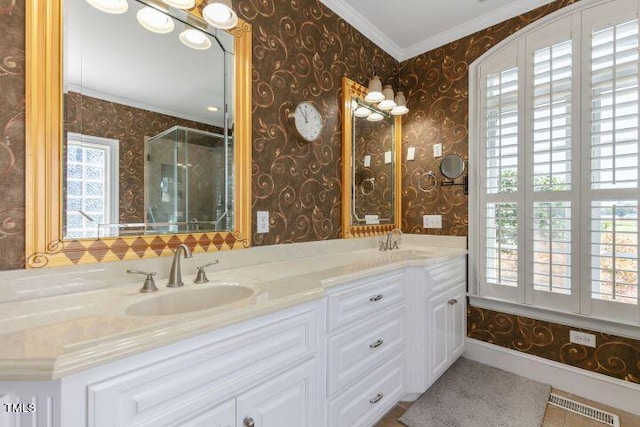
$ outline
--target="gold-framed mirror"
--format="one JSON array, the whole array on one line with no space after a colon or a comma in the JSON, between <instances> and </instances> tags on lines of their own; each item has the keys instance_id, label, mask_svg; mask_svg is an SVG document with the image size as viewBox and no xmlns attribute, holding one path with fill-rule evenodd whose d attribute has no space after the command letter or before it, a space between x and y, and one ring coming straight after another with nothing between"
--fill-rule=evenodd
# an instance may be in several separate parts
<instances>
[{"instance_id":1,"label":"gold-framed mirror","mask_svg":"<svg viewBox=\"0 0 640 427\"><path fill-rule=\"evenodd\" d=\"M73 3L90 8L85 0L27 0L26 95L26 268L36 268L154 257L171 254L171 249L185 242L195 253L250 247L251 229L251 25L241 20L231 31L217 30L207 26L201 16L204 0L197 0L193 9L186 11L166 8L165 15L172 22L173 34L146 34L163 44L158 51L176 52L174 45L210 56L215 48L222 52L221 59L208 59L209 63L223 63L219 72L195 69L193 64L208 64L194 57L184 68L195 74L220 75L222 100L214 101L219 111L207 110L192 92L203 92L202 87L181 89L174 80L167 82L161 96L152 101L129 96L147 80L163 80L157 66L150 68L138 82L129 73L127 85L110 91L95 87L96 83L105 84L115 74L126 76L141 60L97 76L91 86L87 68L75 74L81 76L82 89L75 91L74 65L81 62L70 43L79 38L86 45L83 52L95 54L84 62L96 70L104 70L105 66L99 62L106 49L88 44L88 40L105 40L105 36L89 35L73 39L75 25L63 22ZM154 118L139 126L135 149L117 150L126 143L111 133L96 134L97 124L106 121L107 106L127 109L117 123L142 121L145 114ZM71 157L77 151L71 141L79 147L115 147L112 154L93 153L103 158L115 157L122 173L108 186L106 166L99 170L86 161L85 170L78 176L71 174L82 166L82 161ZM95 207L100 200L84 200L76 206L74 182L83 187L82 192L91 196L88 173L93 173L106 183L96 194L112 194L116 207L99 207L96 214L86 210L87 202ZM83 15L81 19L85 28L104 26L123 33L115 20L116 15L92 10L93 18ZM177 33L190 28L200 30L214 48L206 50L190 46ZM145 27L136 13L148 6L163 6L156 0L129 0L130 21ZM162 143L170 148L171 160L147 169L147 163L161 155L151 150ZM142 37L122 38L119 46L140 41L139 55L157 56L149 45L142 46ZM159 105L166 100L178 100L176 89L186 94L175 114L172 105ZM198 211L193 210L202 200L205 189L208 198ZM168 214L157 207L162 204L173 207ZM164 58L164 63L179 62L177 56ZM118 58L110 56L106 63L118 63ZM121 179L126 173L131 178L125 184ZM84 230L75 222L89 224ZM86 152L77 159L89 159ZM93 95L107 93L111 98ZM206 165L195 160L208 159ZM105 219L111 211L113 220ZM132 103L119 100L133 98ZM215 181L212 175L220 170ZM138 204L127 203L135 198Z\"/></svg>"},{"instance_id":2,"label":"gold-framed mirror","mask_svg":"<svg viewBox=\"0 0 640 427\"><path fill-rule=\"evenodd\" d=\"M342 86L343 92L343 125L342 216L342 230L343 238L365 237L379 235L400 227L401 209L400 191L401 187L400 173L401 159L401 116L393 116L364 101L367 91L365 87L343 76ZM355 111L359 110L370 110L364 118Z\"/></svg>"}]
</instances>

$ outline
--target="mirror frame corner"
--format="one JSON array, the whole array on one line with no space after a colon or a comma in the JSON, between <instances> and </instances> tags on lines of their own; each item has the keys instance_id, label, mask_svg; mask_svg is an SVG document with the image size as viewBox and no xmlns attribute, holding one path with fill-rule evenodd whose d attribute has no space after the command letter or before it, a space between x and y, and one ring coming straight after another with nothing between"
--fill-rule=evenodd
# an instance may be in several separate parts
<instances>
[{"instance_id":1,"label":"mirror frame corner","mask_svg":"<svg viewBox=\"0 0 640 427\"><path fill-rule=\"evenodd\" d=\"M357 238L383 235L396 228L401 228L401 167L402 161L401 148L402 130L401 126L402 121L401 116L394 116L394 199L393 203L394 209L394 222L390 224L370 225L352 225L351 221L352 211L352 180L351 167L353 162L352 147L351 101L352 97L364 98L367 93L367 88L343 75L342 84L343 105L342 110L342 140L343 144L342 157L342 238Z\"/></svg>"},{"instance_id":2,"label":"mirror frame corner","mask_svg":"<svg viewBox=\"0 0 640 427\"><path fill-rule=\"evenodd\" d=\"M62 234L62 178L61 174L63 121L62 68L62 0L26 0L26 23L25 189L25 268L55 267L98 262L148 258L170 255L172 248L185 242L194 253L247 248L251 246L251 226L252 80L252 27L240 18L237 26L229 31L235 38L235 52L234 109L236 120L234 140L238 142L234 156L235 178L234 231L164 235L146 235L110 238L64 240ZM200 18L200 12L197 6L189 12ZM202 239L209 244L201 244Z\"/></svg>"}]
</instances>

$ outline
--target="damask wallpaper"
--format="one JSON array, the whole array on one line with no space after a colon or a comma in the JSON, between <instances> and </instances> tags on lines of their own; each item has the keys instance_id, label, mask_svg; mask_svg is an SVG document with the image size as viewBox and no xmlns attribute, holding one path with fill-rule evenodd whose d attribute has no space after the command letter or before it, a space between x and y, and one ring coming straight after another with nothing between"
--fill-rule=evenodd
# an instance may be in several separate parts
<instances>
[{"instance_id":1,"label":"damask wallpaper","mask_svg":"<svg viewBox=\"0 0 640 427\"><path fill-rule=\"evenodd\" d=\"M640 340L617 337L590 330L569 327L550 322L538 320L468 306L467 327L469 337L514 350L523 352L627 381L640 383ZM596 335L596 348L574 344L569 342L569 329L582 331Z\"/></svg>"},{"instance_id":2,"label":"damask wallpaper","mask_svg":"<svg viewBox=\"0 0 640 427\"><path fill-rule=\"evenodd\" d=\"M425 174L433 170L440 183L443 177L439 169L440 158L433 158L433 145L442 143L443 155L455 153L467 160L468 153L468 131L468 70L471 63L498 43L525 26L563 7L576 2L576 0L559 0L428 52L401 63L401 76L410 112L403 118L403 153L410 147L416 147L416 160L403 163L402 171L402 193L403 231L410 233L423 233L464 236L468 234L468 216L467 199L461 187L438 187L432 191L420 191L419 180L423 188L430 188ZM442 214L443 229L422 229L422 218L424 214Z\"/></svg>"}]
</instances>

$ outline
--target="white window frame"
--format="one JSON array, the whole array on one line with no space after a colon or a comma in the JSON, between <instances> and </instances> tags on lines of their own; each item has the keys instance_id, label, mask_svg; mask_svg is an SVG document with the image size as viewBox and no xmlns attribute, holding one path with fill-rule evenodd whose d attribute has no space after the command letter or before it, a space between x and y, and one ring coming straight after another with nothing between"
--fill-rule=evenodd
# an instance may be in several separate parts
<instances>
[{"instance_id":1,"label":"white window frame","mask_svg":"<svg viewBox=\"0 0 640 427\"><path fill-rule=\"evenodd\" d=\"M469 200L469 294L472 305L505 312L546 319L578 327L587 327L640 339L640 304L633 305L591 299L590 222L591 199L584 192L590 192L590 156L581 155L579 142L585 134L589 139L590 96L585 96L582 80L591 78L590 56L580 54L590 50L590 32L589 13L602 18L602 7L611 15L623 13L627 17L632 16L632 9L640 10L640 0L583 0L543 18L504 40L470 65L469 76L469 153L471 186ZM486 203L500 200L500 194L486 196L486 173L480 165L485 147L484 92L486 69L498 70L497 66L506 51L518 65L519 97L519 139L528 137L530 124L525 119L525 110L529 105L531 85L531 71L525 67L525 58L536 50L537 45L559 42L556 34L566 32L569 25L573 42L572 137L572 190L558 195L548 193L540 198L530 190L532 177L530 169L531 144L526 144L528 152L524 153L525 144L519 144L518 159L518 182L527 186L527 191L518 191L518 224L528 214L526 233L518 235L518 262L519 268L518 287L509 289L505 286L489 286L484 279L483 262L486 239L483 209ZM531 253L530 222L534 201L545 201L555 198L572 202L572 296L533 290L533 257ZM624 198L611 193L608 198Z\"/></svg>"}]
</instances>

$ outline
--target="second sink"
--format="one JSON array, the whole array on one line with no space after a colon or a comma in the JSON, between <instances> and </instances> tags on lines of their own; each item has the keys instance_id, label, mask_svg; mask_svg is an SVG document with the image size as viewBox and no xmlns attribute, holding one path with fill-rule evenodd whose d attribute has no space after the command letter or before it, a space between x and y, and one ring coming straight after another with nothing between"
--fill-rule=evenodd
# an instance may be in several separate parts
<instances>
[{"instance_id":1,"label":"second sink","mask_svg":"<svg viewBox=\"0 0 640 427\"><path fill-rule=\"evenodd\" d=\"M219 284L207 288L191 289L182 289L178 291L156 296L131 305L125 310L126 314L136 316L153 316L172 315L196 311L205 310L229 304L248 298L255 294L255 290L249 287L235 284Z\"/></svg>"}]
</instances>

